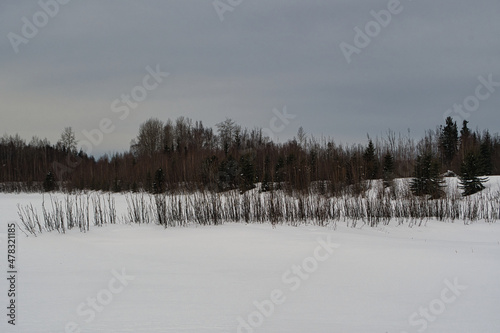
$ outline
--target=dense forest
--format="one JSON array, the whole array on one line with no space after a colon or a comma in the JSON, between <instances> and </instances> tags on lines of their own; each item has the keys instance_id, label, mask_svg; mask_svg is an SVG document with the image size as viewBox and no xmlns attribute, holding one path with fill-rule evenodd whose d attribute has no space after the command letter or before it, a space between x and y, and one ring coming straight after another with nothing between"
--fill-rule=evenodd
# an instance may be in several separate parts
<instances>
[{"instance_id":1,"label":"dense forest","mask_svg":"<svg viewBox=\"0 0 500 333\"><path fill-rule=\"evenodd\" d=\"M130 151L96 158L85 154L79 147L71 127L65 128L57 144L51 144L48 140L35 137L28 143L18 135L10 136L6 134L0 140L0 191L98 190L119 192L143 190L156 193L181 190L186 191L206 190L220 192L235 189L245 192L261 182L261 191L276 189L307 191L313 190L328 195L339 195L347 190L361 192L367 179L384 179L385 186L390 186L392 178L415 177L412 187L414 193L431 194L418 181L426 172L442 175L479 176L500 175L500 138L498 133L492 134L487 130L471 130L466 120L459 126L450 118L435 129L426 131L425 135L419 140L389 131L384 138L367 139L367 143L349 145L337 143L332 139L309 137L301 127L293 139L283 143L275 143L265 136L260 128L247 129L228 119L217 124L215 129L206 127L200 122L181 117L175 120L149 119L140 126L137 137L131 141Z\"/></svg>"}]
</instances>

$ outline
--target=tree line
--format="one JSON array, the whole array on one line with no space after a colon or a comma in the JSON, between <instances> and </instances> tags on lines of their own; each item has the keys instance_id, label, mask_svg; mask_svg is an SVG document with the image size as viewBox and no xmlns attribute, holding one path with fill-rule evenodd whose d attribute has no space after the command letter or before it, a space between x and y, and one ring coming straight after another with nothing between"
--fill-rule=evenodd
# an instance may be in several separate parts
<instances>
[{"instance_id":1,"label":"tree line","mask_svg":"<svg viewBox=\"0 0 500 333\"><path fill-rule=\"evenodd\" d=\"M65 128L57 144L35 137L28 143L17 135L0 137L0 187L2 191L98 190L119 192L144 190L155 193L204 190L219 192L237 189L242 193L261 183L260 190L267 191L277 189L306 192L314 190L327 195L338 195L346 192L363 193L368 180L383 179L385 187L391 188L393 178L414 177L411 187L414 194L439 197L441 177L445 175L459 175L465 195L480 191L485 176L500 174L500 136L487 131L471 130L467 121L462 122L460 130L452 118L447 118L444 124L426 132L420 140L390 131L382 138L368 139L365 144L340 144L329 138L316 138L307 134L301 127L296 136L284 143L272 142L259 128L247 129L228 119L217 124L215 128L205 127L201 122L182 117L173 120L150 119L141 124L137 136L131 143L129 151L94 158L80 150L71 127Z\"/></svg>"}]
</instances>

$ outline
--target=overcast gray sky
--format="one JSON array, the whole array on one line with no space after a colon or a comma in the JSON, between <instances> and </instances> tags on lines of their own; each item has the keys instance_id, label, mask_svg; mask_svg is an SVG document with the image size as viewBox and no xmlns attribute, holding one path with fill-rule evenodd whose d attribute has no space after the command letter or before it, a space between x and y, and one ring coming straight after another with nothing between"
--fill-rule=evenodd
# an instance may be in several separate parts
<instances>
[{"instance_id":1,"label":"overcast gray sky","mask_svg":"<svg viewBox=\"0 0 500 333\"><path fill-rule=\"evenodd\" d=\"M126 150L137 133L139 124L153 116L163 120L186 116L212 126L228 117L248 128L258 127L274 129L276 138L282 141L294 136L301 125L309 135L326 136L345 143L366 143L366 135L382 136L389 130L406 133L409 128L415 137L443 122L443 114L455 104L469 103L469 111L451 113L460 124L465 116L472 126L499 132L500 84L481 85L480 75L487 81L500 82L500 0L400 0L364 0L227 0L125 1L59 0L57 9L54 0L29 1L3 0L0 4L1 50L0 65L1 135L18 133L28 140L34 135L47 138L55 144L65 126L72 126L79 140L87 140L82 132L97 129L102 119L110 119L113 130L103 134L102 142L93 147L93 154ZM158 85L148 76L148 68L170 73ZM133 93L140 99L134 108L121 101L121 95ZM286 107L287 113L296 117L283 123L277 116ZM368 35L369 41L355 31L356 27ZM380 13L378 24L371 10ZM144 89L144 78L150 90ZM346 48L353 53L346 57Z\"/></svg>"}]
</instances>

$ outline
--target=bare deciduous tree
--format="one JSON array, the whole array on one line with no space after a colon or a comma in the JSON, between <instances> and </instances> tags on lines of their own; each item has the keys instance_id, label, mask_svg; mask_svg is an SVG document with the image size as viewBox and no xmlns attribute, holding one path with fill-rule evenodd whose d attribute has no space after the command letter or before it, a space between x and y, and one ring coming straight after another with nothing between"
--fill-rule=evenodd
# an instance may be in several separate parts
<instances>
[{"instance_id":1,"label":"bare deciduous tree","mask_svg":"<svg viewBox=\"0 0 500 333\"><path fill-rule=\"evenodd\" d=\"M61 137L57 144L62 149L66 152L71 153L72 153L76 152L77 142L74 131L73 131L72 127L66 127L61 135Z\"/></svg>"},{"instance_id":2,"label":"bare deciduous tree","mask_svg":"<svg viewBox=\"0 0 500 333\"><path fill-rule=\"evenodd\" d=\"M152 118L140 125L139 133L137 137L132 144L132 152L137 156L153 156L154 154L163 150L164 138L164 127L163 122L156 118Z\"/></svg>"}]
</instances>

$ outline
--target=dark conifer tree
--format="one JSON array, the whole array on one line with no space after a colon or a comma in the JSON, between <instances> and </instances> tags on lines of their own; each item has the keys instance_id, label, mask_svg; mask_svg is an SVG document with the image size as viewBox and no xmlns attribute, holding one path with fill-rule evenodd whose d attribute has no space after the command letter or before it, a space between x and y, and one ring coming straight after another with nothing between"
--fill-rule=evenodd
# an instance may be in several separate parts
<instances>
[{"instance_id":1,"label":"dark conifer tree","mask_svg":"<svg viewBox=\"0 0 500 333\"><path fill-rule=\"evenodd\" d=\"M489 179L485 178L479 178L479 171L480 167L478 159L475 154L469 153L464 161L461 166L460 184L459 188L463 191L461 195L466 196L482 191L485 188L483 184Z\"/></svg>"},{"instance_id":2,"label":"dark conifer tree","mask_svg":"<svg viewBox=\"0 0 500 333\"><path fill-rule=\"evenodd\" d=\"M469 128L468 127L468 122L467 120L463 120L463 122L462 127L460 131L459 148L460 155L459 156L461 161L463 161L464 160L467 153L471 148L472 134Z\"/></svg>"},{"instance_id":3,"label":"dark conifer tree","mask_svg":"<svg viewBox=\"0 0 500 333\"><path fill-rule=\"evenodd\" d=\"M219 176L218 185L219 191L223 191L237 188L237 184L239 172L239 165L230 154L227 158L222 161L219 167Z\"/></svg>"},{"instance_id":4,"label":"dark conifer tree","mask_svg":"<svg viewBox=\"0 0 500 333\"><path fill-rule=\"evenodd\" d=\"M371 139L370 139L367 147L365 150L363 157L365 164L365 175L366 179L376 179L377 177L378 171L378 167L376 158L375 153L375 148L373 143Z\"/></svg>"},{"instance_id":5,"label":"dark conifer tree","mask_svg":"<svg viewBox=\"0 0 500 333\"><path fill-rule=\"evenodd\" d=\"M434 199L441 197L444 193L442 189L444 181L439 172L439 163L433 158L432 153L428 152L418 156L416 162L414 170L414 177L410 184L410 188L414 195L420 196L429 195Z\"/></svg>"},{"instance_id":6,"label":"dark conifer tree","mask_svg":"<svg viewBox=\"0 0 500 333\"><path fill-rule=\"evenodd\" d=\"M493 169L492 156L492 147L491 138L488 132L486 132L485 136L480 146L480 150L478 160L478 175L484 176L491 175Z\"/></svg>"},{"instance_id":7,"label":"dark conifer tree","mask_svg":"<svg viewBox=\"0 0 500 333\"><path fill-rule=\"evenodd\" d=\"M264 171L263 179L261 185L261 190L262 192L266 192L272 190L273 185L272 187L271 179L269 174L270 168L270 159L268 155L265 156L264 167Z\"/></svg>"},{"instance_id":8,"label":"dark conifer tree","mask_svg":"<svg viewBox=\"0 0 500 333\"><path fill-rule=\"evenodd\" d=\"M456 122L453 122L453 120L450 116L446 120L446 125L443 127L441 127L441 131L439 139L440 143L440 148L441 154L447 168L449 168L458 150L458 131Z\"/></svg>"},{"instance_id":9,"label":"dark conifer tree","mask_svg":"<svg viewBox=\"0 0 500 333\"><path fill-rule=\"evenodd\" d=\"M390 187L393 185L394 173L394 159L391 153L387 153L384 157L383 166L383 183L385 188Z\"/></svg>"},{"instance_id":10,"label":"dark conifer tree","mask_svg":"<svg viewBox=\"0 0 500 333\"><path fill-rule=\"evenodd\" d=\"M156 194L163 193L165 190L165 175L162 169L163 168L160 168L156 170L154 178L153 187L153 192Z\"/></svg>"},{"instance_id":11,"label":"dark conifer tree","mask_svg":"<svg viewBox=\"0 0 500 333\"><path fill-rule=\"evenodd\" d=\"M471 134L470 130L468 127L468 123L470 123L466 120L463 120L462 128L460 132L460 137L461 145L463 145L465 141L466 141L470 138Z\"/></svg>"},{"instance_id":12,"label":"dark conifer tree","mask_svg":"<svg viewBox=\"0 0 500 333\"><path fill-rule=\"evenodd\" d=\"M53 176L52 172L48 172L44 180L43 184L43 188L45 192L49 192L55 190L56 185L54 176Z\"/></svg>"},{"instance_id":13,"label":"dark conifer tree","mask_svg":"<svg viewBox=\"0 0 500 333\"><path fill-rule=\"evenodd\" d=\"M275 167L275 173L274 182L276 182L279 190L281 188L281 184L285 179L285 171L284 169L285 165L285 161L283 157L281 156L279 156L277 163Z\"/></svg>"},{"instance_id":14,"label":"dark conifer tree","mask_svg":"<svg viewBox=\"0 0 500 333\"><path fill-rule=\"evenodd\" d=\"M240 176L241 178L239 184L241 194L242 193L255 187L254 183L255 179L255 170L253 160L251 154L246 154L240 158L240 165L241 171Z\"/></svg>"}]
</instances>

